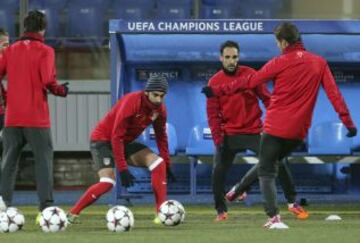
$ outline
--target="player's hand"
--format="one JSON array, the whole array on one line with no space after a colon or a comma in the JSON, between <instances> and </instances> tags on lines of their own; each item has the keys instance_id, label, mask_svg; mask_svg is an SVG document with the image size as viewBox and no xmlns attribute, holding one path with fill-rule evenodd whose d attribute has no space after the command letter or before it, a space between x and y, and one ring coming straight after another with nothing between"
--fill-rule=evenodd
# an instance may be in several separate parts
<instances>
[{"instance_id":1,"label":"player's hand","mask_svg":"<svg viewBox=\"0 0 360 243\"><path fill-rule=\"evenodd\" d=\"M345 135L348 137L353 137L357 135L357 128L355 127L348 127L347 130L348 128L348 133Z\"/></svg>"},{"instance_id":2,"label":"player's hand","mask_svg":"<svg viewBox=\"0 0 360 243\"><path fill-rule=\"evenodd\" d=\"M64 92L64 96L67 96L69 90L69 86L68 88L69 83L67 82L64 83L60 85L63 86Z\"/></svg>"},{"instance_id":3,"label":"player's hand","mask_svg":"<svg viewBox=\"0 0 360 243\"><path fill-rule=\"evenodd\" d=\"M127 188L128 187L133 186L135 177L127 170L124 170L120 172L121 183L122 185L123 186Z\"/></svg>"},{"instance_id":4,"label":"player's hand","mask_svg":"<svg viewBox=\"0 0 360 243\"><path fill-rule=\"evenodd\" d=\"M201 93L202 93L208 98L214 97L215 95L213 92L212 88L209 86L204 86L201 91Z\"/></svg>"},{"instance_id":5,"label":"player's hand","mask_svg":"<svg viewBox=\"0 0 360 243\"><path fill-rule=\"evenodd\" d=\"M176 178L173 172L172 171L170 166L168 167L167 168L167 180L171 182L176 182Z\"/></svg>"}]
</instances>

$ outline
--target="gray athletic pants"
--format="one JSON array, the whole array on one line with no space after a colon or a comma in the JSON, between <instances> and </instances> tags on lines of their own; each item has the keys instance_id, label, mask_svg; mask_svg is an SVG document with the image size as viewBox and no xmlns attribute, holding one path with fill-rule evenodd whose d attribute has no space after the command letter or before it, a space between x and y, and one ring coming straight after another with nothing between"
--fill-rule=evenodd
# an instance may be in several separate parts
<instances>
[{"instance_id":1,"label":"gray athletic pants","mask_svg":"<svg viewBox=\"0 0 360 243\"><path fill-rule=\"evenodd\" d=\"M242 134L240 135L229 135L225 136L223 144L219 149L218 147L214 157L214 166L212 176L212 185L215 204L215 208L218 213L227 212L227 207L224 196L225 196L224 186L227 173L233 163L236 153L243 152L248 149L258 154L260 147L260 134ZM284 192L286 198L288 202L295 202L296 192L291 173L288 167L286 160L282 160L280 164L279 173L279 180ZM252 185L257 181L259 164L253 166L244 176L238 184L238 188L241 192L248 191Z\"/></svg>"},{"instance_id":2,"label":"gray athletic pants","mask_svg":"<svg viewBox=\"0 0 360 243\"><path fill-rule=\"evenodd\" d=\"M15 181L17 173L19 160L23 147L28 143L33 153L35 161L35 168L36 186L40 203L39 207L40 211L47 207L52 205L53 201L53 149L51 137L51 132L49 128L34 128L12 127L7 127L3 129L3 157L1 169L2 169L1 186L1 194L6 205L10 206L12 202L13 191L15 186Z\"/></svg>"},{"instance_id":3,"label":"gray athletic pants","mask_svg":"<svg viewBox=\"0 0 360 243\"><path fill-rule=\"evenodd\" d=\"M277 191L275 181L279 169L279 165L278 161L289 155L295 148L299 146L303 142L300 140L296 140L286 139L274 136L264 133L261 137L259 156L259 166L258 170L259 182L260 188L264 202L264 207L266 214L270 217L276 216L279 212L277 201Z\"/></svg>"}]
</instances>

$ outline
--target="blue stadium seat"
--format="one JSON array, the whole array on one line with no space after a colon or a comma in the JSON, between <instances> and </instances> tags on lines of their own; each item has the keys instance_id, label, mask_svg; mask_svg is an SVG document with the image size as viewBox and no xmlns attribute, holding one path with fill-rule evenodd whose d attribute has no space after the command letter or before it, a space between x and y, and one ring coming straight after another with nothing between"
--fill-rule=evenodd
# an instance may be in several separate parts
<instances>
[{"instance_id":1,"label":"blue stadium seat","mask_svg":"<svg viewBox=\"0 0 360 243\"><path fill-rule=\"evenodd\" d=\"M355 155L359 156L360 154L360 137L358 134L357 136L353 138L353 144L351 150L352 148L352 154Z\"/></svg>"},{"instance_id":2,"label":"blue stadium seat","mask_svg":"<svg viewBox=\"0 0 360 243\"><path fill-rule=\"evenodd\" d=\"M200 14L200 18L207 19L227 19L238 18L240 14L240 12L239 1L235 0L203 0L201 5Z\"/></svg>"},{"instance_id":3,"label":"blue stadium seat","mask_svg":"<svg viewBox=\"0 0 360 243\"><path fill-rule=\"evenodd\" d=\"M68 47L72 47L101 46L104 40L106 35L104 19L105 13L109 5L109 1L97 0L89 0L85 1L81 0L71 0L68 4L67 25L66 32L67 39L64 45Z\"/></svg>"},{"instance_id":4,"label":"blue stadium seat","mask_svg":"<svg viewBox=\"0 0 360 243\"><path fill-rule=\"evenodd\" d=\"M0 27L5 29L9 34L11 38L13 38L17 36L15 32L16 18L16 12L18 11L19 5L19 1L17 0L1 0L0 3Z\"/></svg>"},{"instance_id":5,"label":"blue stadium seat","mask_svg":"<svg viewBox=\"0 0 360 243\"><path fill-rule=\"evenodd\" d=\"M243 0L239 3L244 7L241 7L241 18L264 19L268 19L273 18L276 16L277 12L282 5L282 1L276 0Z\"/></svg>"},{"instance_id":6,"label":"blue stadium seat","mask_svg":"<svg viewBox=\"0 0 360 243\"><path fill-rule=\"evenodd\" d=\"M127 20L139 20L150 19L152 15L154 10L155 4L154 0L114 0L114 1L111 8L114 10L114 18L117 18Z\"/></svg>"},{"instance_id":7,"label":"blue stadium seat","mask_svg":"<svg viewBox=\"0 0 360 243\"><path fill-rule=\"evenodd\" d=\"M139 142L144 144L150 148L150 149L156 153L159 153L155 138L155 133L153 128L151 127L147 127L149 128L145 129L138 139ZM178 145L177 140L177 135L174 126L168 123L167 123L166 127L168 138L169 149L169 153L170 155L174 155L176 154Z\"/></svg>"},{"instance_id":8,"label":"blue stadium seat","mask_svg":"<svg viewBox=\"0 0 360 243\"><path fill-rule=\"evenodd\" d=\"M43 7L43 0L30 0L29 3L29 10L41 10Z\"/></svg>"},{"instance_id":9,"label":"blue stadium seat","mask_svg":"<svg viewBox=\"0 0 360 243\"><path fill-rule=\"evenodd\" d=\"M230 7L222 6L209 6L203 5L201 8L200 14L200 18L205 19L231 19L238 18L239 16L239 14L237 10L235 9L231 9Z\"/></svg>"},{"instance_id":10,"label":"blue stadium seat","mask_svg":"<svg viewBox=\"0 0 360 243\"><path fill-rule=\"evenodd\" d=\"M188 143L186 149L186 154L190 156L195 155L195 156L202 155L210 155L214 154L214 144L212 138L211 131L209 127L207 122L204 122L200 124L195 126L194 126L189 137Z\"/></svg>"},{"instance_id":11,"label":"blue stadium seat","mask_svg":"<svg viewBox=\"0 0 360 243\"><path fill-rule=\"evenodd\" d=\"M186 155L189 156L190 162L190 191L191 195L196 195L197 183L197 172L198 156L202 155L203 156L209 156L214 154L214 144L212 138L210 129L207 122L202 122L201 124L194 126L190 134L187 147L186 148Z\"/></svg>"},{"instance_id":12,"label":"blue stadium seat","mask_svg":"<svg viewBox=\"0 0 360 243\"><path fill-rule=\"evenodd\" d=\"M191 18L191 13L193 2L192 0L181 0L175 1L161 0L157 0L157 5L156 18L163 19L187 19Z\"/></svg>"},{"instance_id":13,"label":"blue stadium seat","mask_svg":"<svg viewBox=\"0 0 360 243\"><path fill-rule=\"evenodd\" d=\"M353 137L353 141L351 149L354 156L355 155L360 155L360 132L359 130L357 136ZM356 129L360 129L360 112L356 110L352 113L353 117L352 117L356 127L358 128Z\"/></svg>"},{"instance_id":14,"label":"blue stadium seat","mask_svg":"<svg viewBox=\"0 0 360 243\"><path fill-rule=\"evenodd\" d=\"M351 154L352 139L346 137L347 130L343 124L339 122L326 122L314 125L310 130L309 145L309 154L314 155L333 155L335 154L340 155L344 155Z\"/></svg>"}]
</instances>

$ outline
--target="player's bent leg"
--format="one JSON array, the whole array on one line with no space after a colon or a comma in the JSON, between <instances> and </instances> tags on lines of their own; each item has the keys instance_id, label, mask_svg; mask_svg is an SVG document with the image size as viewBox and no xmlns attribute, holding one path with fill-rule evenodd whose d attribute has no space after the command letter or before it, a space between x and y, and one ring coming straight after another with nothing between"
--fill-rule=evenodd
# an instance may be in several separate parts
<instances>
[{"instance_id":1,"label":"player's bent leg","mask_svg":"<svg viewBox=\"0 0 360 243\"><path fill-rule=\"evenodd\" d=\"M264 204L264 208L267 215L271 218L279 214L279 210L277 202L277 196L276 179L278 168L278 159L282 149L282 144L280 139L276 137L264 133L262 136L261 141L259 157L258 173L260 189L263 198Z\"/></svg>"},{"instance_id":2,"label":"player's bent leg","mask_svg":"<svg viewBox=\"0 0 360 243\"><path fill-rule=\"evenodd\" d=\"M109 168L104 168L99 171L98 174L100 178L99 182L93 185L87 189L87 190L81 197L77 202L71 209L68 215L68 219L70 223L73 218L75 223L75 220L80 213L84 209L95 202L102 195L111 190L116 183L115 181L115 177L113 169Z\"/></svg>"},{"instance_id":3,"label":"player's bent leg","mask_svg":"<svg viewBox=\"0 0 360 243\"><path fill-rule=\"evenodd\" d=\"M150 149L146 148L134 154L130 157L132 165L143 167L147 167L151 173L151 180L152 188L154 193L156 206L155 205L156 215L159 210L161 204L166 200L167 194L166 168L166 165L163 159L154 153ZM154 223L160 222L156 217Z\"/></svg>"},{"instance_id":4,"label":"player's bent leg","mask_svg":"<svg viewBox=\"0 0 360 243\"><path fill-rule=\"evenodd\" d=\"M151 172L151 182L153 190L155 195L156 207L156 212L158 212L161 204L166 200L167 192L166 170L166 166L165 163L162 158L158 157L148 168Z\"/></svg>"},{"instance_id":5,"label":"player's bent leg","mask_svg":"<svg viewBox=\"0 0 360 243\"><path fill-rule=\"evenodd\" d=\"M252 184L255 183L258 178L257 171L258 166L254 165L244 176L241 180L241 181L234 185L228 192L225 196L226 200L230 202L235 201L233 200L242 201L247 197L247 192L249 191Z\"/></svg>"}]
</instances>

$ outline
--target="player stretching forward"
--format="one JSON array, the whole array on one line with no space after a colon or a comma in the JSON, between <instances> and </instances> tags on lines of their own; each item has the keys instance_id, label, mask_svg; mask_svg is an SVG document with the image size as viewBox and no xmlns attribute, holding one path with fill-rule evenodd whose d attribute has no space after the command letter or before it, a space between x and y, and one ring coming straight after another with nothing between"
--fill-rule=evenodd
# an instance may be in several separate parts
<instances>
[{"instance_id":1,"label":"player stretching forward","mask_svg":"<svg viewBox=\"0 0 360 243\"><path fill-rule=\"evenodd\" d=\"M165 106L163 102L168 89L168 83L166 79L162 77L150 77L146 84L145 91L132 92L121 98L97 125L91 134L90 148L93 160L97 169L100 180L86 191L70 211L68 217L70 223L76 223L78 217L82 210L93 203L102 195L112 189L115 184L115 178L114 167L116 166L120 173L122 186L129 187L133 185L134 176L128 171L128 164L133 166L146 167L151 171L151 181L156 203L156 211L158 211L161 204L166 200L167 192L166 174L173 181L175 178L170 168L170 159L168 149L168 141L166 131L166 122L167 118ZM134 141L151 123L154 128L157 145L159 149L161 158L144 145ZM153 222L160 223L159 219L156 217Z\"/></svg>"}]
</instances>

